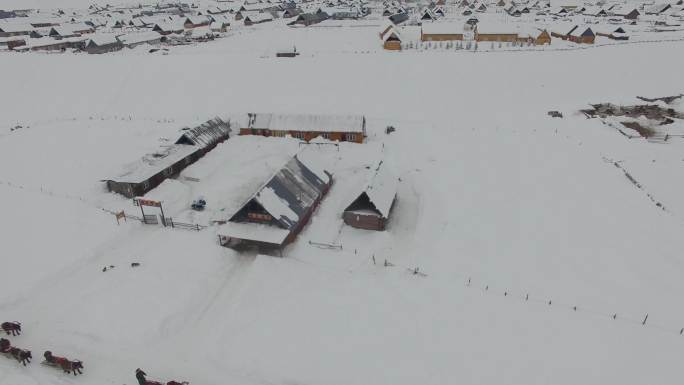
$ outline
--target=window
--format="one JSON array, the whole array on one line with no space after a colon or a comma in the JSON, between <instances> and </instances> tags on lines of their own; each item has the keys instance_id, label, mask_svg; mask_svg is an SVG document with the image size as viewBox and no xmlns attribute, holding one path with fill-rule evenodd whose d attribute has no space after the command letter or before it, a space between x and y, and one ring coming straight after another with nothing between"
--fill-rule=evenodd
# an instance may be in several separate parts
<instances>
[{"instance_id":1,"label":"window","mask_svg":"<svg viewBox=\"0 0 684 385\"><path fill-rule=\"evenodd\" d=\"M354 142L356 141L356 134L346 134L345 137L347 141Z\"/></svg>"},{"instance_id":2,"label":"window","mask_svg":"<svg viewBox=\"0 0 684 385\"><path fill-rule=\"evenodd\" d=\"M331 136L329 132L325 132L321 133L321 136L326 139L329 140L330 140Z\"/></svg>"},{"instance_id":3,"label":"window","mask_svg":"<svg viewBox=\"0 0 684 385\"><path fill-rule=\"evenodd\" d=\"M305 139L305 136L303 132L295 132L291 135L295 138L303 140Z\"/></svg>"},{"instance_id":4,"label":"window","mask_svg":"<svg viewBox=\"0 0 684 385\"><path fill-rule=\"evenodd\" d=\"M173 174L173 168L171 167L166 168L163 172L164 177L165 176L169 176Z\"/></svg>"},{"instance_id":5,"label":"window","mask_svg":"<svg viewBox=\"0 0 684 385\"><path fill-rule=\"evenodd\" d=\"M248 218L258 221L270 221L273 219L272 218L269 214L261 213L249 212L248 214Z\"/></svg>"}]
</instances>

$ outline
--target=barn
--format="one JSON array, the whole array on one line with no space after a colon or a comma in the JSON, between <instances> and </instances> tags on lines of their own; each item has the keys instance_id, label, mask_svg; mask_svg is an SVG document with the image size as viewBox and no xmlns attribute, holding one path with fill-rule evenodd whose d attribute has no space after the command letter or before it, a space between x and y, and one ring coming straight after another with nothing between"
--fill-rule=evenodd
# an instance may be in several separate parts
<instances>
[{"instance_id":1,"label":"barn","mask_svg":"<svg viewBox=\"0 0 684 385\"><path fill-rule=\"evenodd\" d=\"M381 231L385 230L386 224L396 200L398 181L397 177L381 161L373 170L365 187L346 209L344 210L343 217L344 222L348 225L356 228Z\"/></svg>"},{"instance_id":2,"label":"barn","mask_svg":"<svg viewBox=\"0 0 684 385\"><path fill-rule=\"evenodd\" d=\"M317 137L335 141L342 141L362 143L366 135L366 120L364 116L356 115L329 115L295 114L249 113L246 120L240 129L240 135L253 135L283 137L288 135L308 142Z\"/></svg>"},{"instance_id":3,"label":"barn","mask_svg":"<svg viewBox=\"0 0 684 385\"><path fill-rule=\"evenodd\" d=\"M253 195L248 199L226 223L220 226L218 231L220 244L226 247L236 248L255 247L262 249L280 249L294 240L308 222L311 216L332 185L332 175L324 170L320 170L305 164L297 155L290 160L279 170Z\"/></svg>"},{"instance_id":4,"label":"barn","mask_svg":"<svg viewBox=\"0 0 684 385\"><path fill-rule=\"evenodd\" d=\"M230 123L224 121L219 118L215 118L193 128L184 128L180 137L173 145L165 146L155 153L146 155L141 159L127 166L125 171L113 178L104 180L109 191L115 192L130 198L144 195L170 177L177 174L191 164L195 162L221 142L229 137L230 129Z\"/></svg>"}]
</instances>

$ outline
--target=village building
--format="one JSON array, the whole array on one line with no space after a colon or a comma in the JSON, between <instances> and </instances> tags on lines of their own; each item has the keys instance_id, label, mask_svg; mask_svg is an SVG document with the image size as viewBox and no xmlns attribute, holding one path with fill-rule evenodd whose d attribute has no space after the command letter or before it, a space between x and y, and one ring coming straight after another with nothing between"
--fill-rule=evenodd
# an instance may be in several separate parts
<instances>
[{"instance_id":1,"label":"village building","mask_svg":"<svg viewBox=\"0 0 684 385\"><path fill-rule=\"evenodd\" d=\"M648 15L660 15L672 8L672 5L668 3L663 3L659 4L656 4L651 6L644 11Z\"/></svg>"},{"instance_id":2,"label":"village building","mask_svg":"<svg viewBox=\"0 0 684 385\"><path fill-rule=\"evenodd\" d=\"M567 35L567 40L580 44L594 44L595 40L595 34L591 28L592 27L583 27L577 26L570 31Z\"/></svg>"},{"instance_id":3,"label":"village building","mask_svg":"<svg viewBox=\"0 0 684 385\"><path fill-rule=\"evenodd\" d=\"M129 48L134 48L138 46L146 44L151 45L157 45L165 41L166 41L166 37L161 35L157 32L149 30L145 32L135 32L119 36L119 40L123 43L123 45Z\"/></svg>"},{"instance_id":4,"label":"village building","mask_svg":"<svg viewBox=\"0 0 684 385\"><path fill-rule=\"evenodd\" d=\"M30 35L35 28L29 24L19 23L0 23L0 37L8 37L17 36Z\"/></svg>"},{"instance_id":5,"label":"village building","mask_svg":"<svg viewBox=\"0 0 684 385\"><path fill-rule=\"evenodd\" d=\"M45 37L47 38L33 39L26 41L26 45L20 46L13 49L16 51L59 51L63 52L69 49L75 49L80 50L84 48L87 38L85 37L74 37L57 40Z\"/></svg>"},{"instance_id":6,"label":"village building","mask_svg":"<svg viewBox=\"0 0 684 385\"><path fill-rule=\"evenodd\" d=\"M344 223L350 226L362 229L382 231L386 229L386 224L389 218L396 199L398 182L398 178L381 161L373 170L367 183L357 197L348 205L344 211L343 216Z\"/></svg>"},{"instance_id":7,"label":"village building","mask_svg":"<svg viewBox=\"0 0 684 385\"><path fill-rule=\"evenodd\" d=\"M294 21L289 24L292 25L299 25L308 26L312 25L317 24L328 19L329 19L329 15L324 12L318 12L314 13L302 13L298 15Z\"/></svg>"},{"instance_id":8,"label":"village building","mask_svg":"<svg viewBox=\"0 0 684 385\"><path fill-rule=\"evenodd\" d=\"M397 13L390 16L389 15L389 19L393 24L398 25L405 22L409 19L409 17L407 13L401 12L403 13Z\"/></svg>"},{"instance_id":9,"label":"village building","mask_svg":"<svg viewBox=\"0 0 684 385\"><path fill-rule=\"evenodd\" d=\"M294 240L308 222L311 216L329 190L333 182L332 175L324 170L320 170L305 163L296 155L279 170L241 206L229 220L218 228L219 240L221 245L234 248L255 247L262 249L281 249Z\"/></svg>"},{"instance_id":10,"label":"village building","mask_svg":"<svg viewBox=\"0 0 684 385\"><path fill-rule=\"evenodd\" d=\"M188 166L192 164L217 145L228 138L231 130L230 124L217 117L193 128L184 128L180 138L172 145L162 147L158 152L146 155L140 160L129 165L124 172L113 178L104 180L109 191L118 193L130 198L144 195L167 179L179 173Z\"/></svg>"},{"instance_id":11,"label":"village building","mask_svg":"<svg viewBox=\"0 0 684 385\"><path fill-rule=\"evenodd\" d=\"M179 34L183 32L185 28L184 27L184 21L176 19L172 21L159 22L155 24L152 30L162 35Z\"/></svg>"},{"instance_id":12,"label":"village building","mask_svg":"<svg viewBox=\"0 0 684 385\"><path fill-rule=\"evenodd\" d=\"M641 13L634 7L629 7L625 5L613 7L609 9L609 14L613 16L617 16L627 20L637 20Z\"/></svg>"},{"instance_id":13,"label":"village building","mask_svg":"<svg viewBox=\"0 0 684 385\"><path fill-rule=\"evenodd\" d=\"M212 23L213 19L207 16L190 16L185 18L184 24L184 28L189 29L201 27L208 26Z\"/></svg>"},{"instance_id":14,"label":"village building","mask_svg":"<svg viewBox=\"0 0 684 385\"><path fill-rule=\"evenodd\" d=\"M401 36L396 29L392 28L386 32L382 35L383 47L385 50L398 51L402 50L401 46L402 40Z\"/></svg>"},{"instance_id":15,"label":"village building","mask_svg":"<svg viewBox=\"0 0 684 385\"><path fill-rule=\"evenodd\" d=\"M115 35L111 34L100 34L90 37L86 44L84 49L87 53L92 54L101 54L113 52L123 49L124 45Z\"/></svg>"},{"instance_id":16,"label":"village building","mask_svg":"<svg viewBox=\"0 0 684 385\"><path fill-rule=\"evenodd\" d=\"M478 22L475 27L475 40L479 42L514 42L518 40L518 33L516 28L511 24L506 24L492 23L485 21Z\"/></svg>"},{"instance_id":17,"label":"village building","mask_svg":"<svg viewBox=\"0 0 684 385\"><path fill-rule=\"evenodd\" d=\"M531 28L523 29L518 33L518 41L535 45L542 45L551 44L551 35L547 30L543 29Z\"/></svg>"},{"instance_id":18,"label":"village building","mask_svg":"<svg viewBox=\"0 0 684 385\"><path fill-rule=\"evenodd\" d=\"M272 15L269 13L251 13L244 16L244 17L243 21L245 26L251 26L257 24L268 22L272 21L273 19Z\"/></svg>"},{"instance_id":19,"label":"village building","mask_svg":"<svg viewBox=\"0 0 684 385\"><path fill-rule=\"evenodd\" d=\"M555 31L551 32L551 36L574 42L580 44L593 44L595 41L595 34L591 28L592 27L575 25L570 28L568 32L560 32L567 27L562 26L556 27Z\"/></svg>"},{"instance_id":20,"label":"village building","mask_svg":"<svg viewBox=\"0 0 684 385\"><path fill-rule=\"evenodd\" d=\"M290 136L307 142L315 138L320 137L333 141L342 141L362 143L366 135L366 120L364 116L354 115L322 115L254 113L248 113L247 122L240 129L240 135L253 135L281 137Z\"/></svg>"},{"instance_id":21,"label":"village building","mask_svg":"<svg viewBox=\"0 0 684 385\"><path fill-rule=\"evenodd\" d=\"M619 40L623 41L625 40L629 40L629 37L626 32L622 27L617 28L611 32L605 33L607 32L597 32L596 35L606 37L613 40Z\"/></svg>"}]
</instances>

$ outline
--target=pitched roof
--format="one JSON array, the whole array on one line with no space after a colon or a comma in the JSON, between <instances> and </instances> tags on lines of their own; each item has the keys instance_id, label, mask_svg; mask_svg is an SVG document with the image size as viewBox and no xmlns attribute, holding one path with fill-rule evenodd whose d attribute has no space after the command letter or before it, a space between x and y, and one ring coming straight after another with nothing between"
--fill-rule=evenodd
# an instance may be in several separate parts
<instances>
[{"instance_id":1,"label":"pitched roof","mask_svg":"<svg viewBox=\"0 0 684 385\"><path fill-rule=\"evenodd\" d=\"M398 183L398 179L381 160L373 170L362 194L365 193L374 207L384 218L388 218L391 208L396 196Z\"/></svg>"},{"instance_id":2,"label":"pitched roof","mask_svg":"<svg viewBox=\"0 0 684 385\"><path fill-rule=\"evenodd\" d=\"M275 173L269 181L261 188L231 217L230 221L239 221L239 215L246 205L252 202L259 204L266 212L272 216L280 228L288 230L293 230L312 208L315 203L323 194L332 179L330 174L321 175L314 172L295 156L285 166Z\"/></svg>"},{"instance_id":3,"label":"pitched roof","mask_svg":"<svg viewBox=\"0 0 684 385\"><path fill-rule=\"evenodd\" d=\"M186 144L191 144L203 147L210 146L227 138L231 130L230 128L230 124L217 117L192 128L183 128L183 133L176 143L177 144L183 143Z\"/></svg>"},{"instance_id":4,"label":"pitched roof","mask_svg":"<svg viewBox=\"0 0 684 385\"><path fill-rule=\"evenodd\" d=\"M361 132L365 131L365 117L360 115L326 115L304 114L284 114L262 113L250 113L247 117L247 128L267 129L282 131L306 131L329 132Z\"/></svg>"}]
</instances>

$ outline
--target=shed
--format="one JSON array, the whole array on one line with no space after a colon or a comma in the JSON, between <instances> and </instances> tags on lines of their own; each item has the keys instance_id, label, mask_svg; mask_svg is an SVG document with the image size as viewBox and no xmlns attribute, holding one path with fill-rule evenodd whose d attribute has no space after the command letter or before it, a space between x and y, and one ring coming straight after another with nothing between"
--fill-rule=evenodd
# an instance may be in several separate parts
<instances>
[{"instance_id":1,"label":"shed","mask_svg":"<svg viewBox=\"0 0 684 385\"><path fill-rule=\"evenodd\" d=\"M285 245L293 241L307 223L315 210L332 185L332 175L326 171L316 169L303 163L297 155L290 160L279 170L240 207L227 223L219 228L219 238L221 245L228 247L236 247L251 246L281 249Z\"/></svg>"},{"instance_id":2,"label":"shed","mask_svg":"<svg viewBox=\"0 0 684 385\"><path fill-rule=\"evenodd\" d=\"M362 229L382 231L385 230L387 221L389 218L396 199L398 182L398 178L381 162L374 167L367 183L364 188L348 207L344 210L343 217L344 222L350 226Z\"/></svg>"},{"instance_id":3,"label":"shed","mask_svg":"<svg viewBox=\"0 0 684 385\"><path fill-rule=\"evenodd\" d=\"M104 180L109 191L116 192L130 198L137 196L142 196L170 177L177 174L187 167L195 162L219 143L228 138L230 131L230 123L224 121L219 118L215 118L196 127L182 129L183 133L173 145L161 147L159 151L146 155L141 159L126 166L124 171L115 177Z\"/></svg>"}]
</instances>

